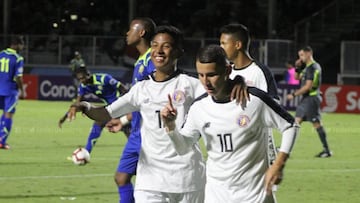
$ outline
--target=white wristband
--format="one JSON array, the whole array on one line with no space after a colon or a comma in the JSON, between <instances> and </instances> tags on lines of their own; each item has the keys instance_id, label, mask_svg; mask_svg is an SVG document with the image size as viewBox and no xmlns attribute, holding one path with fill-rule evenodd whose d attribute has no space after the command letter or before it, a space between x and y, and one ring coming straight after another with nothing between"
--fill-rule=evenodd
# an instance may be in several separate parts
<instances>
[{"instance_id":1,"label":"white wristband","mask_svg":"<svg viewBox=\"0 0 360 203\"><path fill-rule=\"evenodd\" d=\"M123 115L125 116L120 117L120 121L122 125L125 125L129 123L129 121L127 117L127 115Z\"/></svg>"}]
</instances>

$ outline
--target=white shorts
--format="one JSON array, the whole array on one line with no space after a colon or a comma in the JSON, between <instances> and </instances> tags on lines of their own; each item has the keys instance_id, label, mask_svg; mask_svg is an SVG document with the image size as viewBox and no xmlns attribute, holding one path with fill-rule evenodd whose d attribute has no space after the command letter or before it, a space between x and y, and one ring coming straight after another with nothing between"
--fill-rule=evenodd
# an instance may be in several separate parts
<instances>
[{"instance_id":1,"label":"white shorts","mask_svg":"<svg viewBox=\"0 0 360 203\"><path fill-rule=\"evenodd\" d=\"M255 203L253 202L262 203L276 203L276 200L274 194L261 197L261 195L257 197L254 198L258 200L254 200L254 199L249 200L247 194L240 194L236 189L236 188L232 189L228 189L222 186L210 183L207 182L205 186L205 199L204 203L218 203L222 202L231 203ZM259 200L260 199L258 198L262 199L264 200Z\"/></svg>"},{"instance_id":2,"label":"white shorts","mask_svg":"<svg viewBox=\"0 0 360 203\"><path fill-rule=\"evenodd\" d=\"M134 194L135 200L136 203L203 203L204 201L204 190L197 191L193 192L177 193L169 193L156 191L144 190L135 190Z\"/></svg>"}]
</instances>

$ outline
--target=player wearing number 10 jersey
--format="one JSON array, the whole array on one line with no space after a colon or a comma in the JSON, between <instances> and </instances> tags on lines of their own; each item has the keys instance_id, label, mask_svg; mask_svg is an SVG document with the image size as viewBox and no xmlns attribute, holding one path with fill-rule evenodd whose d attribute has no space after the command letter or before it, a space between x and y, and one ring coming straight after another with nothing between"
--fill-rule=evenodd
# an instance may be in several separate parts
<instances>
[{"instance_id":1,"label":"player wearing number 10 jersey","mask_svg":"<svg viewBox=\"0 0 360 203\"><path fill-rule=\"evenodd\" d=\"M15 108L18 102L18 98L22 99L25 95L22 78L24 61L23 57L17 53L22 50L24 46L24 42L21 36L15 36L11 38L10 47L0 52L0 107L3 111L0 121L0 149L10 149L10 147L6 142L9 136L11 130L12 124L12 118L15 112Z\"/></svg>"},{"instance_id":2,"label":"player wearing number 10 jersey","mask_svg":"<svg viewBox=\"0 0 360 203\"><path fill-rule=\"evenodd\" d=\"M224 50L218 44L203 48L199 53L196 66L200 81L208 92L196 100L190 108L186 121L181 129L177 128L178 124L174 122L174 117L179 114L177 106L170 103L161 111L161 115L167 128L169 137L172 141L176 150L180 154L184 154L191 150L191 146L203 137L208 153L206 165L205 203L216 203L220 202L235 203L241 202L274 203L274 199L271 188L273 184L279 181L284 165L294 143L297 132L297 127L292 116L282 108L265 92L256 88L249 88L250 100L244 109L238 107L234 101L230 101L229 78L230 66L226 63ZM267 139L261 132L265 126L278 128L282 135L282 140L279 154L273 164L269 167L267 160Z\"/></svg>"}]
</instances>

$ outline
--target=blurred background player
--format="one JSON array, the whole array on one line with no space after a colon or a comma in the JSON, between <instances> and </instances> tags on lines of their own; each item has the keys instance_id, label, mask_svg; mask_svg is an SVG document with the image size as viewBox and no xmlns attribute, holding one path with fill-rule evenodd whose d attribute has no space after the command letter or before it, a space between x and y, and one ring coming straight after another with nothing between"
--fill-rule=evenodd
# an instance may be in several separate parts
<instances>
[{"instance_id":1,"label":"blurred background player","mask_svg":"<svg viewBox=\"0 0 360 203\"><path fill-rule=\"evenodd\" d=\"M10 145L6 143L9 136L12 127L13 117L17 103L19 98L22 99L25 97L25 93L22 76L23 74L23 67L24 61L23 57L18 54L24 47L24 42L22 37L18 36L15 36L10 38L10 47L0 52L0 107L3 111L0 121L0 149L10 149Z\"/></svg>"},{"instance_id":2,"label":"blurred background player","mask_svg":"<svg viewBox=\"0 0 360 203\"><path fill-rule=\"evenodd\" d=\"M296 62L298 72L297 77L301 82L300 88L296 90L291 94L287 95L287 99L291 100L298 96L302 95L302 99L296 109L295 119L297 123L301 124L303 120L312 122L313 126L316 130L319 136L321 142L323 146L323 151L316 155L315 156L319 158L326 158L332 156L327 140L327 135L325 130L321 123L321 119L320 106L322 99L320 89L322 78L322 72L320 64L315 61L313 57L313 49L309 46L301 48L298 52L299 58Z\"/></svg>"},{"instance_id":3,"label":"blurred background player","mask_svg":"<svg viewBox=\"0 0 360 203\"><path fill-rule=\"evenodd\" d=\"M80 68L82 66L86 66L85 62L81 55L79 51L75 51L74 53L74 57L75 58L71 59L69 66L70 70L72 73L73 77L76 77L75 74L76 69Z\"/></svg>"},{"instance_id":4,"label":"blurred background player","mask_svg":"<svg viewBox=\"0 0 360 203\"><path fill-rule=\"evenodd\" d=\"M118 191L120 198L119 203L134 203L134 188L131 181L132 176L136 174L136 169L139 156L139 152L141 145L141 137L140 133L141 121L141 116L140 112L133 112L123 116L120 120L123 126L131 120L131 129L127 144L126 144L121 156L120 161L115 176L115 181L118 187ZM138 81L142 81L154 72L155 68L150 58L150 42L154 34L156 26L153 20L149 18L137 17L132 20L129 26L129 28L126 34L126 39L127 45L135 47L139 53L139 56L134 65L132 80L132 85L135 85Z\"/></svg>"},{"instance_id":5,"label":"blurred background player","mask_svg":"<svg viewBox=\"0 0 360 203\"><path fill-rule=\"evenodd\" d=\"M287 69L285 72L284 76L284 80L286 84L295 85L299 85L299 81L296 77L296 69L294 65L289 61L288 60L285 64L285 65Z\"/></svg>"},{"instance_id":6,"label":"blurred background player","mask_svg":"<svg viewBox=\"0 0 360 203\"><path fill-rule=\"evenodd\" d=\"M108 74L98 73L91 74L84 65L75 70L75 76L80 83L78 90L78 95L76 99L76 103L81 102L86 94L93 94L95 95L107 105L113 102L119 97L126 92L126 88L117 80ZM85 147L90 154L93 148L101 134L102 130L106 123L95 122L92 127L92 128L88 137L87 143ZM67 117L67 113L66 115L62 117L59 121L59 125L60 129ZM70 107L69 111L75 111L74 108Z\"/></svg>"},{"instance_id":7,"label":"blurred background player","mask_svg":"<svg viewBox=\"0 0 360 203\"><path fill-rule=\"evenodd\" d=\"M71 59L69 66L71 73L71 74L73 78L73 85L76 90L79 84L77 78L76 80L76 75L75 71L79 68L81 67L85 67L87 65L82 57L81 53L79 51L75 51L74 53L74 57L75 58ZM75 96L74 100L76 100L76 97L78 96Z\"/></svg>"}]
</instances>

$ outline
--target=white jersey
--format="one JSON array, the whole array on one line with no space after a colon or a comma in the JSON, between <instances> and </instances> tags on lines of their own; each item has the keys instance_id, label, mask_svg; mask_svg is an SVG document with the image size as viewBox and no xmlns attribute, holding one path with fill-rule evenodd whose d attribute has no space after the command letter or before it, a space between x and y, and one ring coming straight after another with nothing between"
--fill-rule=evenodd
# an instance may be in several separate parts
<instances>
[{"instance_id":1,"label":"white jersey","mask_svg":"<svg viewBox=\"0 0 360 203\"><path fill-rule=\"evenodd\" d=\"M283 140L290 141L291 145L290 147L281 146L280 151L290 151L295 140L296 132L294 125L294 118L282 108L266 93L256 88L249 88L250 96L250 100L244 110L233 101L223 102L215 102L212 97L206 94L198 99L191 107L186 121L182 129L176 131L169 135L178 151L187 151L180 148L189 148L191 141L194 142L202 136L208 152L208 158L206 164L206 170L207 184L216 185L220 186L226 190L228 195L226 200L220 199L214 202L256 202L260 203L265 201L266 194L265 187L265 172L268 168L267 145L267 139L262 133L264 126L279 129L283 136ZM210 195L205 193L205 200Z\"/></svg>"},{"instance_id":2,"label":"white jersey","mask_svg":"<svg viewBox=\"0 0 360 203\"><path fill-rule=\"evenodd\" d=\"M246 84L251 87L255 87L267 92L273 97L276 99L279 99L277 91L276 83L272 73L271 72L268 67L265 66L254 61L249 65L241 69L237 69L233 66L230 76L230 79L233 79L238 75L244 76Z\"/></svg>"},{"instance_id":3,"label":"white jersey","mask_svg":"<svg viewBox=\"0 0 360 203\"><path fill-rule=\"evenodd\" d=\"M178 115L176 121L177 126L182 126L186 115L193 101L205 91L198 79L176 71L167 81L157 82L152 78L139 82L131 88L129 92L124 95L107 107L108 111L113 118L118 117L132 111L140 111L142 117L141 132L141 137L142 141L140 155L137 167L137 174L135 186L135 190L147 190L176 193L190 192L204 189L205 181L205 166L200 149L197 143L193 145L191 150L183 156L178 155L171 142L163 126L160 114L161 109L168 103L168 95L171 95L174 107L177 109Z\"/></svg>"},{"instance_id":4,"label":"white jersey","mask_svg":"<svg viewBox=\"0 0 360 203\"><path fill-rule=\"evenodd\" d=\"M253 61L250 65L241 69L236 69L234 65L230 77L232 79L239 75L243 76L247 85L251 87L255 87L260 89L266 92L277 101L279 102L279 96L278 98L277 87L273 75L267 66ZM264 136L266 136L268 140L268 144L267 149L268 147L269 164L271 165L276 158L276 149L275 142L273 137L272 128L264 128Z\"/></svg>"}]
</instances>

